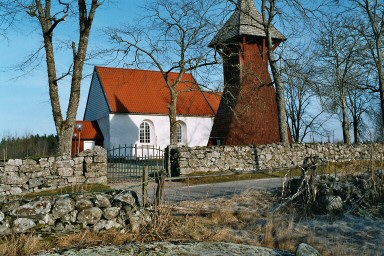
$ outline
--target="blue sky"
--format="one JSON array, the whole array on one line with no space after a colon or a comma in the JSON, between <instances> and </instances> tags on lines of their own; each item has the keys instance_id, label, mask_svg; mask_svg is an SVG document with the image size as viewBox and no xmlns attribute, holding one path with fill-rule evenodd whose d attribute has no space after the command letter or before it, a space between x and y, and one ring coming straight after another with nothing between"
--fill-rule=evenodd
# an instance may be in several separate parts
<instances>
[{"instance_id":1,"label":"blue sky","mask_svg":"<svg viewBox=\"0 0 384 256\"><path fill-rule=\"evenodd\" d=\"M26 22L20 26L16 26L8 35L8 40L2 40L0 46L0 94L1 98L0 103L0 137L11 136L22 136L28 134L56 134L55 130L49 98L47 82L46 67L44 58L38 67L30 72L23 72L10 70L9 67L15 66L23 61L28 55L39 47L41 40L41 34L38 26L30 22ZM143 3L142 1L130 0L113 0L102 5L97 11L91 34L89 49L89 53L93 49L108 44L108 40L102 31L107 27L116 27L120 25L135 21L141 10L138 5ZM56 51L58 73L66 71L71 60L71 53L67 51ZM78 111L78 118L80 121L83 117L90 82L90 76L83 80L80 105ZM64 29L60 29L56 33L63 40L68 40L77 33L72 29L78 25L67 20L67 24L63 24ZM64 81L61 86L61 97L63 109L67 104L68 96L70 87L68 81ZM84 75L89 75L93 72L93 64L104 65L102 61L89 63L85 66ZM336 137L341 137L339 130Z\"/></svg>"},{"instance_id":2,"label":"blue sky","mask_svg":"<svg viewBox=\"0 0 384 256\"><path fill-rule=\"evenodd\" d=\"M47 82L46 65L43 59L38 67L31 72L25 73L23 72L10 70L9 67L14 66L23 61L25 57L34 50L38 48L41 36L39 28L35 25L28 22L8 33L8 40L1 39L0 50L0 93L1 97L0 104L0 138L4 136L22 136L28 134L55 134L55 130L49 98ZM89 50L106 43L106 39L101 30L106 27L111 26L117 26L124 23L130 22L135 19L135 15L141 11L138 5L142 1L128 0L115 0L101 6L97 11L95 20L92 29ZM78 112L78 119L82 119L86 102L90 81L89 77L84 79L82 86L81 96L81 100ZM68 66L70 60L68 52L63 52L57 51L57 64L59 69L65 70ZM68 98L69 85L68 81L63 83L61 97L64 107ZM59 31L60 37L66 39L75 32L66 28ZM92 64L85 66L84 75L90 74L94 68ZM64 24L65 28L70 26Z\"/></svg>"}]
</instances>

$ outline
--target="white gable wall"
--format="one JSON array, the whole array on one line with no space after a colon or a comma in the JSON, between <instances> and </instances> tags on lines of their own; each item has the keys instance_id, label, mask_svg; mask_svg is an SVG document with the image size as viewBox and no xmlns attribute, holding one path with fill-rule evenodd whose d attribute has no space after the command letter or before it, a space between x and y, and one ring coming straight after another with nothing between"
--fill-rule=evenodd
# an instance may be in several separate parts
<instances>
[{"instance_id":1,"label":"white gable wall","mask_svg":"<svg viewBox=\"0 0 384 256\"><path fill-rule=\"evenodd\" d=\"M104 148L109 148L110 146L110 124L109 115L107 115L107 116L97 120L97 122L99 126L100 130L103 135L104 139L103 144Z\"/></svg>"},{"instance_id":2,"label":"white gable wall","mask_svg":"<svg viewBox=\"0 0 384 256\"><path fill-rule=\"evenodd\" d=\"M106 99L106 97L103 90L97 74L95 71L92 78L92 80L89 93L84 116L84 120L89 121L93 121L98 120L104 117L107 117L110 112L109 105Z\"/></svg>"},{"instance_id":3,"label":"white gable wall","mask_svg":"<svg viewBox=\"0 0 384 256\"><path fill-rule=\"evenodd\" d=\"M149 121L151 128L151 141L150 145L153 145L157 147L164 148L168 146L170 141L169 130L170 130L169 117L166 115L146 115L124 114L109 114L110 127L109 134L110 135L109 142L109 148L116 147L120 145L132 145L136 144L140 145L139 136L139 130L140 124L144 121ZM185 145L193 147L194 146L206 146L208 142L213 122L213 117L197 117L181 116L176 118L186 124L186 132L184 129ZM104 132L103 133L106 139Z\"/></svg>"}]
</instances>

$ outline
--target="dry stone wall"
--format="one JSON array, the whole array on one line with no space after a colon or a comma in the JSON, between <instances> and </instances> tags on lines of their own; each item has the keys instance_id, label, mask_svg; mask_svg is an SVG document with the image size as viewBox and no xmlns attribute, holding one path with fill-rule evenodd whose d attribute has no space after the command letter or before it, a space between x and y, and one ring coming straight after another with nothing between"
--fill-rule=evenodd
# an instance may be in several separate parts
<instances>
[{"instance_id":1,"label":"dry stone wall","mask_svg":"<svg viewBox=\"0 0 384 256\"><path fill-rule=\"evenodd\" d=\"M5 199L0 200L0 236L18 233L34 232L41 233L70 233L86 229L97 231L104 230L114 229L137 232L142 225L147 225L151 220L153 211L140 207L138 198L136 193L132 191L116 190L104 193L99 193L71 194L52 196L40 197L33 199Z\"/></svg>"},{"instance_id":2,"label":"dry stone wall","mask_svg":"<svg viewBox=\"0 0 384 256\"><path fill-rule=\"evenodd\" d=\"M272 144L268 145L246 146L222 146L200 147L179 147L171 150L171 166L173 175L186 175L197 172L224 172L228 171L237 172L242 172L257 171L277 168L298 166L302 164L305 157L312 156L317 156L324 161L331 162L338 162L367 159L372 159L381 160L383 157L384 146L381 144L361 144L357 145L327 144L293 144L285 146L278 144Z\"/></svg>"},{"instance_id":3,"label":"dry stone wall","mask_svg":"<svg viewBox=\"0 0 384 256\"><path fill-rule=\"evenodd\" d=\"M102 184L107 183L107 155L106 150L96 146L94 150L87 150L80 153L78 157L61 156L57 157L42 158L37 161L32 159L12 159L7 161L4 165L0 167L0 196L14 195L58 188L72 185L98 183Z\"/></svg>"}]
</instances>

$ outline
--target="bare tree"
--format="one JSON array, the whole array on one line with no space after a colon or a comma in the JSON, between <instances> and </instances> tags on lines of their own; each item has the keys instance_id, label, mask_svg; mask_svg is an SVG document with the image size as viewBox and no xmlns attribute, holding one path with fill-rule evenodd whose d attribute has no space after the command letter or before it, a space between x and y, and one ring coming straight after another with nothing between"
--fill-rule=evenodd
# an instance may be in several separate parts
<instances>
[{"instance_id":1,"label":"bare tree","mask_svg":"<svg viewBox=\"0 0 384 256\"><path fill-rule=\"evenodd\" d=\"M361 139L364 135L365 121L364 115L367 115L373 111L372 106L373 98L373 94L367 91L356 88L348 91L348 98L347 96L348 104L348 109L351 116L354 139L354 143L357 144L361 142Z\"/></svg>"},{"instance_id":2,"label":"bare tree","mask_svg":"<svg viewBox=\"0 0 384 256\"><path fill-rule=\"evenodd\" d=\"M323 122L319 119L323 112L322 110L318 111L314 110L313 104L317 99L314 82L312 79L314 72L312 60L313 60L312 56L305 56L300 54L299 56L294 56L289 59L284 59L281 69L285 91L285 96L288 119L291 126L291 130L294 141L298 143L302 142L304 138L308 135L310 131L321 129Z\"/></svg>"},{"instance_id":3,"label":"bare tree","mask_svg":"<svg viewBox=\"0 0 384 256\"><path fill-rule=\"evenodd\" d=\"M278 114L280 134L280 139L282 143L287 144L289 143L288 127L286 110L285 105L284 90L281 73L278 67L278 61L274 54L274 49L275 49L271 31L272 26L275 19L276 12L275 5L276 4L274 0L266 1L268 0L262 0L262 15L263 23L262 23L266 37L268 56L270 66L276 90L276 96L278 107Z\"/></svg>"},{"instance_id":4,"label":"bare tree","mask_svg":"<svg viewBox=\"0 0 384 256\"><path fill-rule=\"evenodd\" d=\"M365 40L370 52L372 60L373 60L375 69L377 72L377 76L378 82L376 86L371 87L372 90L379 92L380 96L381 115L382 121L381 123L384 123L384 89L383 48L384 20L384 4L382 1L374 0L353 0L352 2L355 4L363 15L357 15L362 18L363 22L362 24L366 24L366 26L359 26L355 28L360 32L360 34Z\"/></svg>"},{"instance_id":5,"label":"bare tree","mask_svg":"<svg viewBox=\"0 0 384 256\"><path fill-rule=\"evenodd\" d=\"M353 91L359 89L359 77L363 75L361 72L361 57L364 51L359 35L349 28L349 24L353 22L350 18L336 17L326 17L326 21L322 23L319 35L316 41L318 45L316 55L317 59L318 77L319 93L321 97L323 105L328 111L337 114L341 119L344 143L351 144L350 127L350 120L348 110L349 106L348 97L353 94Z\"/></svg>"},{"instance_id":6,"label":"bare tree","mask_svg":"<svg viewBox=\"0 0 384 256\"><path fill-rule=\"evenodd\" d=\"M189 83L191 86L187 90L197 89L197 81L188 81L186 74L197 70L204 67L208 67L218 63L218 60L215 52L207 47L209 40L215 29L218 18L217 7L220 2L219 0L155 0L153 1L147 1L144 7L145 16L141 20L140 24L136 26L125 26L124 28L110 29L107 32L112 40L118 44L117 48L112 50L122 57L126 65L131 65L150 66L158 69L161 73L171 95L171 101L169 105L170 135L170 144L173 145L177 144L177 105L178 96L185 91L180 88L181 83ZM171 72L177 72L176 78Z\"/></svg>"},{"instance_id":7,"label":"bare tree","mask_svg":"<svg viewBox=\"0 0 384 256\"><path fill-rule=\"evenodd\" d=\"M66 2L62 1L42 0L25 1L13 0L1 0L0 5L7 6L8 10L17 10L19 15L26 14L33 20L37 21L41 29L43 42L42 47L45 51L45 57L47 68L49 91L51 105L57 134L59 139L58 152L62 154L71 154L72 139L80 97L80 89L83 76L82 74L85 60L87 53L89 37L97 8L102 4L99 0L78 0L77 4L73 1ZM71 16L77 16L78 20L78 33L74 38L78 38L78 42L73 41L71 44L72 52L72 64L66 73L58 75L55 53L55 42L54 38L55 32L59 26L63 24ZM59 94L59 87L61 80L71 75L71 85L69 102L67 108L66 116L63 116ZM15 12L10 12L2 17L3 21L7 19L7 25L12 24Z\"/></svg>"}]
</instances>

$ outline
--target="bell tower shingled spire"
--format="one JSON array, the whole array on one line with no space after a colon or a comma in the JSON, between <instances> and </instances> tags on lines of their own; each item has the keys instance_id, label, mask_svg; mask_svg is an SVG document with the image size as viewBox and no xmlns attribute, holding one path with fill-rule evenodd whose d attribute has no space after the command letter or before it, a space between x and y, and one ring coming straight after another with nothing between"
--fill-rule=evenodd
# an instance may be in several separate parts
<instances>
[{"instance_id":1,"label":"bell tower shingled spire","mask_svg":"<svg viewBox=\"0 0 384 256\"><path fill-rule=\"evenodd\" d=\"M253 0L239 0L236 9L232 15L211 41L209 47L215 48L221 55L223 59L224 79L224 90L221 102L215 119L210 138L210 143L214 145L221 144L233 145L252 144L263 144L278 143L280 139L276 93L268 70L268 53L265 33L262 24L262 17L255 7ZM282 41L286 40L283 34L272 26L271 32L275 47Z\"/></svg>"}]
</instances>

